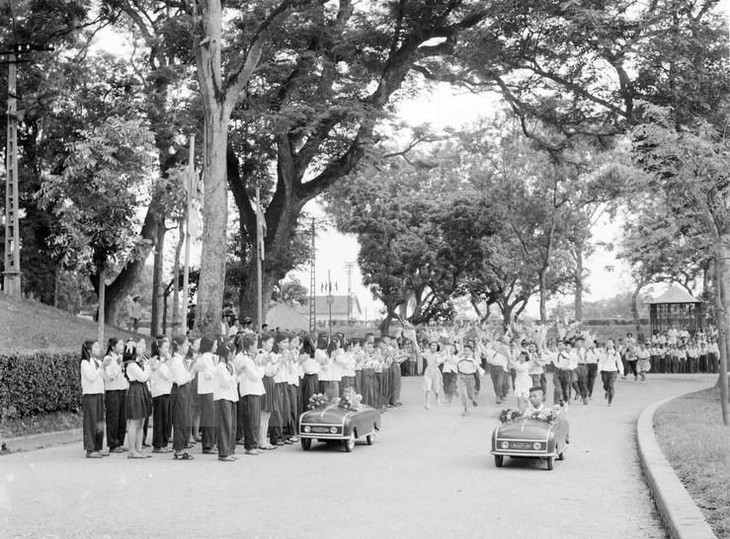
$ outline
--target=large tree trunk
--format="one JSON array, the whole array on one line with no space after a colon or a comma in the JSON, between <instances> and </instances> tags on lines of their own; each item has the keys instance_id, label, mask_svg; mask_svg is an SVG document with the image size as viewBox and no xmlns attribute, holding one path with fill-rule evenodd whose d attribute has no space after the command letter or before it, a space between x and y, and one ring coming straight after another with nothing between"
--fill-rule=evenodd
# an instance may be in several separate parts
<instances>
[{"instance_id":1,"label":"large tree trunk","mask_svg":"<svg viewBox=\"0 0 730 539\"><path fill-rule=\"evenodd\" d=\"M164 296L165 290L165 286L163 274L164 250L166 230L163 218L157 229L156 247L154 253L153 282L150 335L153 337L164 334L163 323L163 315L165 308Z\"/></svg>"},{"instance_id":2,"label":"large tree trunk","mask_svg":"<svg viewBox=\"0 0 730 539\"><path fill-rule=\"evenodd\" d=\"M217 335L221 331L220 326L225 278L225 265L227 253L227 191L225 154L227 141L227 129L229 114L223 107L213 106L210 110L206 110L206 141L205 148L203 226L200 279L198 287L198 301L196 321L196 327L200 333Z\"/></svg>"},{"instance_id":3,"label":"large tree trunk","mask_svg":"<svg viewBox=\"0 0 730 539\"><path fill-rule=\"evenodd\" d=\"M575 321L582 322L584 318L583 311L583 293L584 289L583 266L583 246L575 246L575 259L576 265L574 279L574 301Z\"/></svg>"},{"instance_id":4,"label":"large tree trunk","mask_svg":"<svg viewBox=\"0 0 730 539\"><path fill-rule=\"evenodd\" d=\"M388 309L385 317L380 324L380 328L381 336L389 335L390 327L391 323L394 318L394 313L395 309Z\"/></svg>"},{"instance_id":5,"label":"large tree trunk","mask_svg":"<svg viewBox=\"0 0 730 539\"><path fill-rule=\"evenodd\" d=\"M192 5L197 23L194 48L199 86L204 114L204 164L203 168L204 188L202 251L198 296L196 327L201 333L219 334L225 282L225 270L227 251L227 172L228 126L232 112L246 84L253 73L261 57L264 35L261 31L247 49L244 61L224 76L222 69L222 8L220 0L200 0Z\"/></svg>"}]
</instances>

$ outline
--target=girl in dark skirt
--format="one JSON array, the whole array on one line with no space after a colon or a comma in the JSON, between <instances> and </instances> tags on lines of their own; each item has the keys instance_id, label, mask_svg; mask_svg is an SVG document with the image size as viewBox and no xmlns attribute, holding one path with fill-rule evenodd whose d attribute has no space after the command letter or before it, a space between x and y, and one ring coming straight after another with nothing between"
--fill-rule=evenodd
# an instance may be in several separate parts
<instances>
[{"instance_id":1,"label":"girl in dark skirt","mask_svg":"<svg viewBox=\"0 0 730 539\"><path fill-rule=\"evenodd\" d=\"M104 434L104 384L102 376L103 367L100 360L101 348L98 341L87 340L83 343L81 351L81 362L80 367L82 394L83 426L83 442L87 458L100 458L107 455L102 453Z\"/></svg>"},{"instance_id":2,"label":"girl in dark skirt","mask_svg":"<svg viewBox=\"0 0 730 539\"><path fill-rule=\"evenodd\" d=\"M311 336L305 336L303 340L303 345L299 355L300 364L303 374L300 384L300 391L301 395L300 400L302 409L306 410L311 397L318 392L318 375L320 368L320 364L314 359L315 351L315 346Z\"/></svg>"},{"instance_id":3,"label":"girl in dark skirt","mask_svg":"<svg viewBox=\"0 0 730 539\"><path fill-rule=\"evenodd\" d=\"M259 449L268 450L277 448L270 443L268 436L269 424L274 408L274 392L275 386L274 377L279 369L279 365L272 360L272 351L274 343L274 336L270 333L263 333L260 338L258 353L256 359L257 365L264 368L263 384L265 393L261 397L261 410L259 434Z\"/></svg>"},{"instance_id":4,"label":"girl in dark skirt","mask_svg":"<svg viewBox=\"0 0 730 539\"><path fill-rule=\"evenodd\" d=\"M145 455L142 450L142 431L145 418L151 414L151 401L145 387L150 375L150 368L145 360L136 354L136 341L129 339L126 344L123 358L124 364L124 374L129 382L129 387L126 398L127 433L129 454L127 458L148 458L152 455Z\"/></svg>"}]
</instances>

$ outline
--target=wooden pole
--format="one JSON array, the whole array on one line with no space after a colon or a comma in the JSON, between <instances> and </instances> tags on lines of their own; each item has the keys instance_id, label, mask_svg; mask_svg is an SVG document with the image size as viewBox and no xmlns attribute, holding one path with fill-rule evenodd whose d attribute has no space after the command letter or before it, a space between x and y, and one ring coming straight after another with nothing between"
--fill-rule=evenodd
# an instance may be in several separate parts
<instances>
[{"instance_id":1,"label":"wooden pole","mask_svg":"<svg viewBox=\"0 0 730 539\"><path fill-rule=\"evenodd\" d=\"M182 324L183 334L187 334L187 317L189 306L189 278L190 246L191 240L190 227L192 208L192 202L194 194L195 184L194 150L195 142L195 135L190 135L189 158L186 191L187 192L186 203L185 250L183 271L182 314L181 318Z\"/></svg>"},{"instance_id":2,"label":"wooden pole","mask_svg":"<svg viewBox=\"0 0 730 539\"><path fill-rule=\"evenodd\" d=\"M263 231L264 223L262 223L263 212L261 211L260 194L260 190L257 186L256 191L256 214L257 236L257 247L256 251L257 267L257 326L259 331L264 323L263 316L263 288L262 277L263 270L262 265L264 258L264 236Z\"/></svg>"}]
</instances>

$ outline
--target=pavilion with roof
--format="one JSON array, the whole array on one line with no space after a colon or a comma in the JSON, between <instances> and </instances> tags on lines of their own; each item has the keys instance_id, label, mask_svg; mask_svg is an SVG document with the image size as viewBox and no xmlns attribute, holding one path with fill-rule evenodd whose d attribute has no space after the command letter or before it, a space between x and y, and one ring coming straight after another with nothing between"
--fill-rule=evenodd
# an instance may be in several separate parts
<instances>
[{"instance_id":1,"label":"pavilion with roof","mask_svg":"<svg viewBox=\"0 0 730 539\"><path fill-rule=\"evenodd\" d=\"M699 330L704 328L705 308L704 302L695 298L687 291L676 285L671 285L664 293L649 302L651 333L657 330L662 334L672 327L679 330L687 329L692 335Z\"/></svg>"}]
</instances>

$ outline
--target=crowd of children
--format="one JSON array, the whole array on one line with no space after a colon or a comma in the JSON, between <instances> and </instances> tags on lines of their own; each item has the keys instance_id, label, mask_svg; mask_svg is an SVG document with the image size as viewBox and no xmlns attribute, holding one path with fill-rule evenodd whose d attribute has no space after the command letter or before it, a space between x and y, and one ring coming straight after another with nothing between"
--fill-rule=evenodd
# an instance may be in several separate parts
<instances>
[{"instance_id":1,"label":"crowd of children","mask_svg":"<svg viewBox=\"0 0 730 539\"><path fill-rule=\"evenodd\" d=\"M362 395L362 402L383 411L400 405L401 364L408 360L411 350L401 347L387 336L377 339L370 333L365 339L349 342L339 335L330 338L309 334L243 332L231 337L214 338L162 337L155 339L148 358L145 341L110 339L105 355L96 340L83 343L80 367L83 397L84 427L84 446L88 458L100 458L111 453L129 452L129 458L149 458L145 452L149 419L152 415L152 453L172 453L176 460L194 460L193 454L187 451L200 441L203 454L217 454L221 461L234 461L236 445L243 445L245 454L252 455L297 441L297 419L313 395L321 393L331 398L341 396L348 387ZM105 430L109 453L102 452Z\"/></svg>"}]
</instances>

